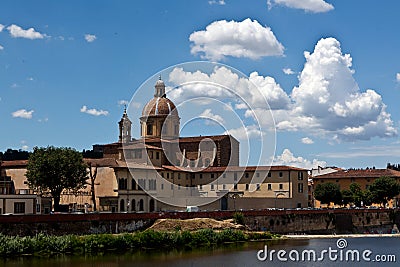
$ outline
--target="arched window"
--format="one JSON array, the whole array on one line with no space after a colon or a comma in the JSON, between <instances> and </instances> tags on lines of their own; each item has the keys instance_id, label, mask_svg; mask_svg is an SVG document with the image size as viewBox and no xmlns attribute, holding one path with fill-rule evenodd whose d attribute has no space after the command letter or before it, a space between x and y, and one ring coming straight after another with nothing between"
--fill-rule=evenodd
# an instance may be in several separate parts
<instances>
[{"instance_id":1,"label":"arched window","mask_svg":"<svg viewBox=\"0 0 400 267\"><path fill-rule=\"evenodd\" d=\"M147 124L147 135L153 135L153 125L151 124Z\"/></svg>"},{"instance_id":2,"label":"arched window","mask_svg":"<svg viewBox=\"0 0 400 267\"><path fill-rule=\"evenodd\" d=\"M131 206L131 211L136 211L136 203L135 199L132 199L131 202L132 203Z\"/></svg>"},{"instance_id":3,"label":"arched window","mask_svg":"<svg viewBox=\"0 0 400 267\"><path fill-rule=\"evenodd\" d=\"M150 199L149 204L149 211L152 212L155 210L155 203L154 199Z\"/></svg>"},{"instance_id":4,"label":"arched window","mask_svg":"<svg viewBox=\"0 0 400 267\"><path fill-rule=\"evenodd\" d=\"M139 207L139 211L143 211L144 209L144 203L143 199L140 199L139 204L138 202Z\"/></svg>"},{"instance_id":5,"label":"arched window","mask_svg":"<svg viewBox=\"0 0 400 267\"><path fill-rule=\"evenodd\" d=\"M125 210L125 203L124 199L121 199L120 202L120 212L124 212Z\"/></svg>"}]
</instances>

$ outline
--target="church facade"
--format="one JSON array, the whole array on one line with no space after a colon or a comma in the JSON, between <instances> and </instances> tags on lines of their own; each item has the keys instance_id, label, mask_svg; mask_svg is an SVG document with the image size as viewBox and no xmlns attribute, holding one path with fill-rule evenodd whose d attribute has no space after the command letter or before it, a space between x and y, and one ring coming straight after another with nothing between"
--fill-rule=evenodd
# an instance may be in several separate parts
<instances>
[{"instance_id":1,"label":"church facade","mask_svg":"<svg viewBox=\"0 0 400 267\"><path fill-rule=\"evenodd\" d=\"M181 210L188 206L199 205L201 210L263 209L268 208L296 208L307 207L307 197L308 191L307 180L308 174L307 170L288 166L239 166L239 143L234 137L227 135L180 137L180 120L178 111L173 102L166 96L164 83L161 78L155 83L155 95L143 108L142 115L139 119L141 135L139 139L132 138L131 133L132 124L125 109L119 124L119 140L115 143L104 145L104 157L115 159L117 164L113 167L118 186L118 212L142 212Z\"/></svg>"}]
</instances>

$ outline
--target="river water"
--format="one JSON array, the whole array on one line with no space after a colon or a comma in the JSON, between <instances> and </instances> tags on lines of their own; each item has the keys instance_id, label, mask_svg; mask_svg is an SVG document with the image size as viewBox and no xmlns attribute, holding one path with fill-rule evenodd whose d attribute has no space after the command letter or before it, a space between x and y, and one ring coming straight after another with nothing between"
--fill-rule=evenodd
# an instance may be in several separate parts
<instances>
[{"instance_id":1,"label":"river water","mask_svg":"<svg viewBox=\"0 0 400 267\"><path fill-rule=\"evenodd\" d=\"M96 256L59 256L51 258L31 258L27 257L15 259L3 259L0 263L0 267L102 267L128 267L133 266L158 267L175 266L179 267L194 266L267 266L322 266L326 267L337 266L400 266L400 237L362 237L360 238L347 238L339 240L339 238L277 240L265 242L251 242L232 244L216 248L202 249L191 251L173 251L165 252L159 251L133 252L122 254L110 253L106 255ZM385 260L385 262L378 262L378 260ZM359 261L356 260L359 255Z\"/></svg>"}]
</instances>

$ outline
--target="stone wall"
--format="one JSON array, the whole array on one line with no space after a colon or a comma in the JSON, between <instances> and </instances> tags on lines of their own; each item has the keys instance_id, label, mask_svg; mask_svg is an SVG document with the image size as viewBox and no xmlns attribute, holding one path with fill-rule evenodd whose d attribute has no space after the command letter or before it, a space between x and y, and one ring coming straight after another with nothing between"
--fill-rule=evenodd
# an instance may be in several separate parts
<instances>
[{"instance_id":1,"label":"stone wall","mask_svg":"<svg viewBox=\"0 0 400 267\"><path fill-rule=\"evenodd\" d=\"M363 233L389 233L393 227L394 223L400 225L400 210L386 209L365 210L264 210L242 211L247 227L252 230L267 231L283 234L320 234ZM109 213L87 214L63 214L41 215L18 215L0 216L0 232L9 235L33 235L42 232L54 235L104 233L113 233L132 232L145 229L160 218L186 219L199 217L221 219L233 218L235 211L216 211L214 212L193 212L143 213Z\"/></svg>"}]
</instances>

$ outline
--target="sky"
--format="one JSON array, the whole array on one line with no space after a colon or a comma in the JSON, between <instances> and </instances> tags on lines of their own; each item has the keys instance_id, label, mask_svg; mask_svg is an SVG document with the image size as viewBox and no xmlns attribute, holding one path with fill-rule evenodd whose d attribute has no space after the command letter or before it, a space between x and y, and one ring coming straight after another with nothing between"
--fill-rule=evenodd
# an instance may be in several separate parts
<instances>
[{"instance_id":1,"label":"sky","mask_svg":"<svg viewBox=\"0 0 400 267\"><path fill-rule=\"evenodd\" d=\"M125 104L140 114L143 105L154 96L154 85L160 73L169 91L168 96L179 108L183 136L232 133L243 144L250 140L252 148L259 148L257 134L267 137L268 149L273 145L276 153L264 157L260 162L310 168L320 166L334 166L346 168L386 167L386 163L400 163L400 54L398 50L400 44L398 12L400 4L397 0L377 1L293 0L243 1L235 0L161 1L4 1L0 5L0 152L10 148L31 151L33 147L50 145L72 147L78 150L91 149L92 145L115 142L118 138L118 122L122 115ZM230 124L230 118L221 107L229 107L243 125L242 130ZM184 106L189 98L202 96L218 101ZM191 86L180 86L194 79L200 80L202 84L219 83L223 87ZM224 86L245 99L247 106L222 90ZM253 165L260 163L246 147L240 148L251 155L246 164ZM138 118L130 116L134 126L133 137L139 137ZM190 115L207 119L190 123ZM263 133L273 130L274 136Z\"/></svg>"}]
</instances>

